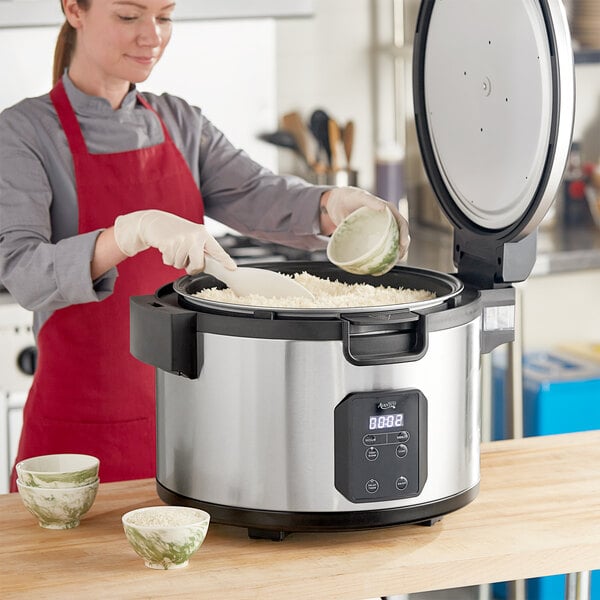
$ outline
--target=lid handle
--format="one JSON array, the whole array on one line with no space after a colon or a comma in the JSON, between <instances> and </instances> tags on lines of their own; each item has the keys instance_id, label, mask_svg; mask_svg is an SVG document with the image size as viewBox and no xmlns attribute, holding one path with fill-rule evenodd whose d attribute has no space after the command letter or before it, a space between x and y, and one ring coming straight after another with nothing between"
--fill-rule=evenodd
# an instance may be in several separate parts
<instances>
[{"instance_id":1,"label":"lid handle","mask_svg":"<svg viewBox=\"0 0 600 600\"><path fill-rule=\"evenodd\" d=\"M419 315L407 310L390 313L373 313L357 315L344 314L340 315L342 327L342 339L344 356L350 363L359 366L369 366L400 363L418 360L426 353L428 342L426 324L426 315Z\"/></svg>"}]
</instances>

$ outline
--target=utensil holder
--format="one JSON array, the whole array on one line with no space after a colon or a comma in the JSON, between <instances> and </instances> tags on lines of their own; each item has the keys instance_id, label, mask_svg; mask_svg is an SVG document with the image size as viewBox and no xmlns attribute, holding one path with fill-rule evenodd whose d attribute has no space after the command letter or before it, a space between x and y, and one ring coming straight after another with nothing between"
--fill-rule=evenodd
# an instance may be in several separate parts
<instances>
[{"instance_id":1,"label":"utensil holder","mask_svg":"<svg viewBox=\"0 0 600 600\"><path fill-rule=\"evenodd\" d=\"M358 186L358 171L351 169L340 169L335 171L323 173L312 173L310 178L311 182L320 185L330 185L338 187L353 186Z\"/></svg>"}]
</instances>

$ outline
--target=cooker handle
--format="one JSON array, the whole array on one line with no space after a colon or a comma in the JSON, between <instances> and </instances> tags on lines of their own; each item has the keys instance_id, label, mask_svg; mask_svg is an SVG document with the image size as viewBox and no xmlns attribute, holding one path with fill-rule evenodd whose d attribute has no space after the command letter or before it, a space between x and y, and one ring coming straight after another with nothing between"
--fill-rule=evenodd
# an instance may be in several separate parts
<instances>
[{"instance_id":1,"label":"cooker handle","mask_svg":"<svg viewBox=\"0 0 600 600\"><path fill-rule=\"evenodd\" d=\"M130 353L141 361L168 372L194 379L199 375L200 365L196 331L196 313L178 306L163 303L154 295L130 297Z\"/></svg>"},{"instance_id":2,"label":"cooker handle","mask_svg":"<svg viewBox=\"0 0 600 600\"><path fill-rule=\"evenodd\" d=\"M427 334L427 315L420 315L407 310L391 313L341 314L343 351L346 359L352 364L359 366L370 366L415 361L419 359L426 353L428 341Z\"/></svg>"}]
</instances>

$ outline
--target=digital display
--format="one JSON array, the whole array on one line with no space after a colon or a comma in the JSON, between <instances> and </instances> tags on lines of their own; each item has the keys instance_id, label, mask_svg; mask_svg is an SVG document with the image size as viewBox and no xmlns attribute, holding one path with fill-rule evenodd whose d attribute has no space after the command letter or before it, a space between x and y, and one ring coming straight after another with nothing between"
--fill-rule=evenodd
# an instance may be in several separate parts
<instances>
[{"instance_id":1,"label":"digital display","mask_svg":"<svg viewBox=\"0 0 600 600\"><path fill-rule=\"evenodd\" d=\"M377 430L404 426L404 413L388 413L390 414L376 415L369 416L369 430Z\"/></svg>"}]
</instances>

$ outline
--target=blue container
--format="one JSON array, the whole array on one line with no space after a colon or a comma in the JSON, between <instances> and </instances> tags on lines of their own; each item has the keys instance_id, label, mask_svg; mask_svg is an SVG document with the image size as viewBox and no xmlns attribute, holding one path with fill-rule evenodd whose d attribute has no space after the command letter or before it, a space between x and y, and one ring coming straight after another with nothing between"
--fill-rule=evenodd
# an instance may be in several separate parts
<instances>
[{"instance_id":1,"label":"blue container","mask_svg":"<svg viewBox=\"0 0 600 600\"><path fill-rule=\"evenodd\" d=\"M523 357L523 428L525 436L546 435L600 429L600 365L566 353L554 352L532 352ZM506 435L505 398L504 394L506 370L505 354L494 354L493 376L492 439L504 439ZM565 596L566 575L556 575L526 580L527 600L556 600ZM600 571L593 571L591 581L591 600L600 600ZM494 598L506 599L507 587L504 582L493 585Z\"/></svg>"},{"instance_id":2,"label":"blue container","mask_svg":"<svg viewBox=\"0 0 600 600\"><path fill-rule=\"evenodd\" d=\"M535 578L526 580L526 600L560 600L565 598L566 575L557 575L540 578ZM593 571L591 581L591 599L595 600L600 597L600 571ZM507 596L507 583L497 583L492 586L494 600L505 600Z\"/></svg>"}]
</instances>

